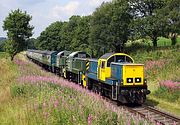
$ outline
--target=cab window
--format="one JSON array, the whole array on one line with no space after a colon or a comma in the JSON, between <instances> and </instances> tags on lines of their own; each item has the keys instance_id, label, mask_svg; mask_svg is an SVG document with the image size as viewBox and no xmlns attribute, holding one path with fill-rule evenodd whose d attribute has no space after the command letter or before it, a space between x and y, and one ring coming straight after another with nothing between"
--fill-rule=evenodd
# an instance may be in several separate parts
<instances>
[{"instance_id":1,"label":"cab window","mask_svg":"<svg viewBox=\"0 0 180 125\"><path fill-rule=\"evenodd\" d=\"M129 63L133 63L133 60L127 56L126 55L126 60L125 61Z\"/></svg>"},{"instance_id":2,"label":"cab window","mask_svg":"<svg viewBox=\"0 0 180 125\"><path fill-rule=\"evenodd\" d=\"M105 68L105 61L102 61L101 64L101 68Z\"/></svg>"},{"instance_id":3,"label":"cab window","mask_svg":"<svg viewBox=\"0 0 180 125\"><path fill-rule=\"evenodd\" d=\"M114 60L114 56L110 58L107 62L107 67L110 67L111 62L114 62L115 58Z\"/></svg>"},{"instance_id":4,"label":"cab window","mask_svg":"<svg viewBox=\"0 0 180 125\"><path fill-rule=\"evenodd\" d=\"M127 63L132 63L133 61L130 57L126 56L116 56L116 61L114 62Z\"/></svg>"}]
</instances>

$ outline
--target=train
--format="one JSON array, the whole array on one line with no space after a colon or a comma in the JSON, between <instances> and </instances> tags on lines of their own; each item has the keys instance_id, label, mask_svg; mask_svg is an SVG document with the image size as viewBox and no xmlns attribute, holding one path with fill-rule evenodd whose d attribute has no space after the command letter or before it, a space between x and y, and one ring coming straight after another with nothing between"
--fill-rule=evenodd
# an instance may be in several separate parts
<instances>
[{"instance_id":1,"label":"train","mask_svg":"<svg viewBox=\"0 0 180 125\"><path fill-rule=\"evenodd\" d=\"M27 58L45 69L54 73L79 85L83 87L101 95L109 98L112 100L117 101L123 103L131 103L142 104L145 102L147 94L150 94L150 90L148 90L147 81L144 74L144 65L135 63L133 58L129 55L124 53L107 53L98 58L99 59L93 58L87 53L82 51L71 52L66 50L58 52L56 51L46 51L27 49L26 54Z\"/></svg>"}]
</instances>

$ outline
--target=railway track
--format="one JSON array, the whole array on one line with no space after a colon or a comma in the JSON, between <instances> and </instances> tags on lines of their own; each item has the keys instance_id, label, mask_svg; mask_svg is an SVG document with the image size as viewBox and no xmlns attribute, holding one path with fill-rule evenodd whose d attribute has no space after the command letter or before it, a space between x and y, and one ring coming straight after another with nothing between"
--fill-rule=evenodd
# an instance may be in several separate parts
<instances>
[{"instance_id":1,"label":"railway track","mask_svg":"<svg viewBox=\"0 0 180 125\"><path fill-rule=\"evenodd\" d=\"M142 118L146 119L151 122L155 123L159 123L161 125L180 125L180 118L172 115L163 111L158 110L160 109L153 108L152 106L142 105L143 106L136 105L136 106L129 104L131 105L125 105L115 101L113 101L106 97L104 97L105 100L116 106L123 107L124 110L128 110L131 113L136 115L140 115Z\"/></svg>"},{"instance_id":2,"label":"railway track","mask_svg":"<svg viewBox=\"0 0 180 125\"><path fill-rule=\"evenodd\" d=\"M180 125L180 118L176 117L164 112L152 107L145 105L141 105L143 106L135 107L130 107L124 106L125 109L128 109L128 111L134 114L137 114L146 119L151 119L151 121L155 121L155 122L160 124L163 125Z\"/></svg>"}]
</instances>

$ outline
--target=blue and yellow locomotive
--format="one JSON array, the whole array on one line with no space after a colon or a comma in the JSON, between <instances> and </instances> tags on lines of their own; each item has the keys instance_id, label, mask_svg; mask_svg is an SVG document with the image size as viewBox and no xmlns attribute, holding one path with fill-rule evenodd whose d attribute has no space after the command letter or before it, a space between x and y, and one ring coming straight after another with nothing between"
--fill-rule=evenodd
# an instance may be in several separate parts
<instances>
[{"instance_id":1,"label":"blue and yellow locomotive","mask_svg":"<svg viewBox=\"0 0 180 125\"><path fill-rule=\"evenodd\" d=\"M101 57L97 60L91 59L89 61L89 67L87 73L88 88L110 98L114 100L117 100L123 103L137 103L141 104L145 101L146 97L146 95L150 93L150 92L147 88L147 84L145 79L144 76L144 65L142 64L135 64L133 59L129 55L122 53L107 53Z\"/></svg>"},{"instance_id":2,"label":"blue and yellow locomotive","mask_svg":"<svg viewBox=\"0 0 180 125\"><path fill-rule=\"evenodd\" d=\"M60 52L50 51L28 50L27 53L27 57L34 61L36 63L45 68L47 68L63 77L68 79L83 86L84 87L102 95L121 102L124 103L134 103L143 104L146 99L146 95L151 92L147 89L147 82L144 76L144 64L135 64L133 59L129 55L122 53L109 53L105 54L98 59L93 59L85 52L79 51L75 52L65 51Z\"/></svg>"}]
</instances>

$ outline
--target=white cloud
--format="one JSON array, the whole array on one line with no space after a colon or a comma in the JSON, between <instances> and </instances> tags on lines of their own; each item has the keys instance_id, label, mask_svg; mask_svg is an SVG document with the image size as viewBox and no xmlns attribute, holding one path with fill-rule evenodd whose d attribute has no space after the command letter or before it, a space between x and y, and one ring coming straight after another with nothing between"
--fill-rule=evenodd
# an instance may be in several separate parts
<instances>
[{"instance_id":1,"label":"white cloud","mask_svg":"<svg viewBox=\"0 0 180 125\"><path fill-rule=\"evenodd\" d=\"M64 21L69 19L72 15L80 15L82 16L91 14L98 6L100 6L103 1L107 2L112 0L1 0L0 3L0 36L5 36L6 33L2 30L3 21L10 11L19 8L24 11L28 11L26 12L32 16L31 26L32 25L35 27L34 32L34 37L35 37L39 36L40 32L42 32L49 24L54 22L58 20Z\"/></svg>"},{"instance_id":2,"label":"white cloud","mask_svg":"<svg viewBox=\"0 0 180 125\"><path fill-rule=\"evenodd\" d=\"M61 18L62 21L63 19L73 15L76 14L77 11L79 7L80 3L77 1L71 1L69 2L64 6L65 5L56 5L52 8L52 12L50 14L52 13L52 16L56 18Z\"/></svg>"},{"instance_id":3,"label":"white cloud","mask_svg":"<svg viewBox=\"0 0 180 125\"><path fill-rule=\"evenodd\" d=\"M108 2L112 0L90 0L92 1L88 1L91 6L96 6L97 7L99 5L103 2Z\"/></svg>"}]
</instances>

